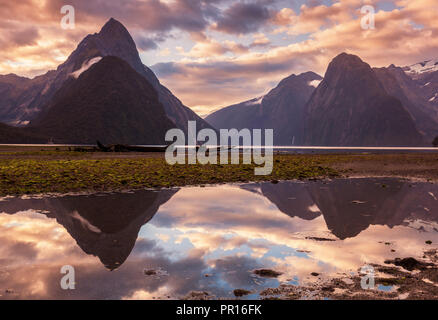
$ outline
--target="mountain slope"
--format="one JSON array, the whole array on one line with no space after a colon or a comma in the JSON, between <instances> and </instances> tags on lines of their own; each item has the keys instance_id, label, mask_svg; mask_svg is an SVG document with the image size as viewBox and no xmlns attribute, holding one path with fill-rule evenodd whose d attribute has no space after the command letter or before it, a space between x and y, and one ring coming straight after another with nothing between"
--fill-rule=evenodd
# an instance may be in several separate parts
<instances>
[{"instance_id":1,"label":"mountain slope","mask_svg":"<svg viewBox=\"0 0 438 320\"><path fill-rule=\"evenodd\" d=\"M0 75L0 122L7 123L13 125L26 125L30 119L29 115L39 111L32 108L32 103L37 97L45 94L46 80L54 74L54 70L41 76L36 77L32 79L18 76L14 74L9 74L4 76Z\"/></svg>"},{"instance_id":2,"label":"mountain slope","mask_svg":"<svg viewBox=\"0 0 438 320\"><path fill-rule=\"evenodd\" d=\"M421 77L420 77L415 81L421 86L422 90L422 95L429 103L435 110L438 110L438 71L437 71L425 74Z\"/></svg>"},{"instance_id":3,"label":"mountain slope","mask_svg":"<svg viewBox=\"0 0 438 320\"><path fill-rule=\"evenodd\" d=\"M417 82L412 79L404 72L402 68L392 65L387 68L375 68L373 69L385 89L391 96L395 97L401 101L404 107L408 110L420 132L424 135L427 141L432 141L434 137L438 135L438 115L437 111L424 97L423 88Z\"/></svg>"},{"instance_id":4,"label":"mountain slope","mask_svg":"<svg viewBox=\"0 0 438 320\"><path fill-rule=\"evenodd\" d=\"M217 111L212 113L205 118L206 121L216 128L221 129L229 129L234 128L238 129L247 128L253 128L260 127L261 120L258 115L258 114L263 97L259 97L261 98L256 98L237 104L225 107Z\"/></svg>"},{"instance_id":5,"label":"mountain slope","mask_svg":"<svg viewBox=\"0 0 438 320\"><path fill-rule=\"evenodd\" d=\"M419 93L437 113L438 103L438 60L433 60L424 62L408 67L404 67L403 69L406 73L420 88ZM438 121L438 116L436 120Z\"/></svg>"},{"instance_id":6,"label":"mountain slope","mask_svg":"<svg viewBox=\"0 0 438 320\"><path fill-rule=\"evenodd\" d=\"M62 86L64 82L75 76L79 76L78 71L84 69L99 58L107 56L116 56L128 62L130 66L148 80L158 92L160 100L164 107L169 118L181 129L186 129L188 120L196 120L199 128L211 127L190 109L182 104L166 87L162 86L152 71L142 63L135 44L131 36L125 27L112 17L103 27L99 33L91 34L85 37L64 63L55 70L31 80L27 79L28 84L24 86L14 86L15 93L0 97L0 121L15 124L35 119L38 115L50 101L53 96ZM1 89L1 78L0 80L0 91Z\"/></svg>"},{"instance_id":7,"label":"mountain slope","mask_svg":"<svg viewBox=\"0 0 438 320\"><path fill-rule=\"evenodd\" d=\"M42 113L24 129L31 129L46 136L54 137L55 142L86 144L94 144L97 139L105 143L147 144L163 144L166 131L174 127L174 123L168 118L155 90L149 82L141 76L126 62L116 57L108 56L93 65L76 79L70 78L55 95L52 101Z\"/></svg>"},{"instance_id":8,"label":"mountain slope","mask_svg":"<svg viewBox=\"0 0 438 320\"><path fill-rule=\"evenodd\" d=\"M206 120L216 128L235 128L240 129L245 128L254 129L258 128L262 129L266 128L270 128L274 129L274 145L282 145L301 144L304 140L302 119L304 115L304 107L315 88L315 84L322 80L320 76L312 72L308 72L298 75L292 75L284 79L264 97L254 99L235 105L224 108L209 115Z\"/></svg>"},{"instance_id":9,"label":"mountain slope","mask_svg":"<svg viewBox=\"0 0 438 320\"><path fill-rule=\"evenodd\" d=\"M37 130L30 128L23 128L11 126L1 123L0 124L0 144L13 144L30 143L43 144L49 142L50 138Z\"/></svg>"},{"instance_id":10,"label":"mountain slope","mask_svg":"<svg viewBox=\"0 0 438 320\"><path fill-rule=\"evenodd\" d=\"M388 94L369 65L365 63L357 56L342 53L331 61L323 80L313 94L306 107L305 127L306 133L306 145L360 146L404 146L419 145L424 142L414 123L413 119L405 109L400 101Z\"/></svg>"},{"instance_id":11,"label":"mountain slope","mask_svg":"<svg viewBox=\"0 0 438 320\"><path fill-rule=\"evenodd\" d=\"M165 109L167 115L180 129L187 130L187 121L197 121L197 129L212 128L207 123L188 107L184 106L180 100L172 94L170 90L161 84L153 71L142 63L134 42L131 36L125 27L115 19L111 18L103 27L99 34L95 35L89 36L83 40L83 46L89 46L88 42L91 41L102 56L110 55L117 56L128 62L133 68L150 82L158 92L159 98ZM78 50L77 54L82 54L82 50Z\"/></svg>"},{"instance_id":12,"label":"mountain slope","mask_svg":"<svg viewBox=\"0 0 438 320\"><path fill-rule=\"evenodd\" d=\"M404 67L403 70L409 75L414 78L420 77L422 75L429 73L438 71L438 60L436 59L434 60L429 60L414 64L414 65Z\"/></svg>"}]
</instances>

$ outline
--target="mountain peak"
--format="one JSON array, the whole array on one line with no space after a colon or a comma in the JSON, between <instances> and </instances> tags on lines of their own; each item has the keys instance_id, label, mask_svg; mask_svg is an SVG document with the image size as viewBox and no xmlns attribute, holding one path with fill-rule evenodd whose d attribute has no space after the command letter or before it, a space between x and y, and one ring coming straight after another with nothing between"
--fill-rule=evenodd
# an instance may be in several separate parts
<instances>
[{"instance_id":1,"label":"mountain peak","mask_svg":"<svg viewBox=\"0 0 438 320\"><path fill-rule=\"evenodd\" d=\"M298 75L298 77L303 79L306 80L310 81L315 80L322 80L322 77L314 72L310 71L306 72L305 72Z\"/></svg>"},{"instance_id":2,"label":"mountain peak","mask_svg":"<svg viewBox=\"0 0 438 320\"><path fill-rule=\"evenodd\" d=\"M129 34L128 30L125 27L122 23L117 20L113 18L110 18L104 25L99 33L99 35L110 34L108 35L113 34L113 36L115 32L117 34L120 33L125 33Z\"/></svg>"},{"instance_id":3,"label":"mountain peak","mask_svg":"<svg viewBox=\"0 0 438 320\"><path fill-rule=\"evenodd\" d=\"M333 59L329 65L323 80L312 96L306 107L306 144L313 145L376 146L401 145L417 145L421 143L421 135L417 130L411 115L405 109L400 101L388 94L372 68L357 56L343 53Z\"/></svg>"},{"instance_id":4,"label":"mountain peak","mask_svg":"<svg viewBox=\"0 0 438 320\"><path fill-rule=\"evenodd\" d=\"M88 62L91 58L108 56L110 55L119 57L129 63L137 72L141 72L144 68L139 56L135 43L127 29L120 22L113 18L110 18L101 29L99 33L89 34L82 40L66 61L57 68L65 69L68 74L78 70L83 64Z\"/></svg>"},{"instance_id":5,"label":"mountain peak","mask_svg":"<svg viewBox=\"0 0 438 320\"><path fill-rule=\"evenodd\" d=\"M114 18L109 18L98 33L90 34L83 38L64 63L60 64L56 69L34 79L13 79L16 84L33 81L30 94L28 89L20 91L20 103L16 102L18 108L3 107L4 103L0 100L0 121L12 123L20 123L24 121L34 120L41 111L47 107L57 91L61 89L64 83L73 77L79 75L92 65L96 67L93 63L100 61L104 65L108 59L101 61L103 57L110 56L118 57L126 62L158 91L160 101L164 106L169 118L176 123L179 128L186 130L188 121L198 121L198 128L212 128L205 121L198 116L189 108L183 105L166 87L162 86L152 70L145 66L141 60L135 43L129 32L122 23ZM13 76L0 78L4 82L13 78ZM7 99L8 106L11 103Z\"/></svg>"},{"instance_id":6,"label":"mountain peak","mask_svg":"<svg viewBox=\"0 0 438 320\"><path fill-rule=\"evenodd\" d=\"M344 52L336 56L332 61L332 63L338 64L349 65L357 65L366 64L366 63L362 61L360 57L356 55L350 54Z\"/></svg>"},{"instance_id":7,"label":"mountain peak","mask_svg":"<svg viewBox=\"0 0 438 320\"><path fill-rule=\"evenodd\" d=\"M301 84L310 82L316 80L322 80L322 77L317 74L313 72L309 71L310 72L305 72L298 75L294 74L291 75L281 80L279 84L278 83L278 87L286 86L293 87L300 86Z\"/></svg>"},{"instance_id":8,"label":"mountain peak","mask_svg":"<svg viewBox=\"0 0 438 320\"><path fill-rule=\"evenodd\" d=\"M330 62L324 77L325 83L334 86L350 85L353 83L357 83L365 86L376 87L380 85L370 65L360 59L362 58L355 55L345 53L341 53Z\"/></svg>"},{"instance_id":9,"label":"mountain peak","mask_svg":"<svg viewBox=\"0 0 438 320\"><path fill-rule=\"evenodd\" d=\"M159 101L158 93L148 81L131 67L128 62L116 56L104 56L101 60L93 65L79 76L77 80L66 81L57 92L47 108L47 112L42 113L30 125L35 131L54 138L58 141L89 144L97 140L107 143L140 144L162 144L167 130L175 127L174 123L167 117L163 106Z\"/></svg>"},{"instance_id":10,"label":"mountain peak","mask_svg":"<svg viewBox=\"0 0 438 320\"><path fill-rule=\"evenodd\" d=\"M129 32L121 22L113 18L110 18L101 29L99 33L90 34L81 41L76 50L72 53L64 64L72 66L70 73L77 70L85 63L96 57L113 56L119 57L129 63L137 72L142 73L145 69L138 53L136 45Z\"/></svg>"}]
</instances>

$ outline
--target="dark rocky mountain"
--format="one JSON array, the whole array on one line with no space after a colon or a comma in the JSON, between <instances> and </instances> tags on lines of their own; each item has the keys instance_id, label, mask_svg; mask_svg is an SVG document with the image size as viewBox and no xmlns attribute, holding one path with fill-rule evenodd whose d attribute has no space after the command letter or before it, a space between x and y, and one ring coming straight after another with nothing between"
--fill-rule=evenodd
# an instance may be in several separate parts
<instances>
[{"instance_id":1,"label":"dark rocky mountain","mask_svg":"<svg viewBox=\"0 0 438 320\"><path fill-rule=\"evenodd\" d=\"M206 121L218 129L229 129L234 128L238 129L247 128L257 128L258 124L260 128L260 123L262 119L257 116L263 97L259 97L237 104L225 107L217 111L212 113L205 118Z\"/></svg>"},{"instance_id":2,"label":"dark rocky mountain","mask_svg":"<svg viewBox=\"0 0 438 320\"><path fill-rule=\"evenodd\" d=\"M7 123L13 125L22 126L28 124L29 115L39 111L33 107L32 103L37 96L44 95L44 87L45 89L47 79L54 73L50 72L45 75L37 77L32 80L28 78L18 76L14 74L0 75L0 122Z\"/></svg>"},{"instance_id":3,"label":"dark rocky mountain","mask_svg":"<svg viewBox=\"0 0 438 320\"><path fill-rule=\"evenodd\" d=\"M206 119L211 125L218 129L224 128L229 129L233 128L240 129L244 128L253 129L259 129L270 128L274 129L274 145L289 145L293 144L298 145L304 143L304 129L302 120L304 116L304 108L316 86L323 79L312 71L298 75L292 75L284 79L264 97L254 99L238 104L226 107L209 115Z\"/></svg>"},{"instance_id":4,"label":"dark rocky mountain","mask_svg":"<svg viewBox=\"0 0 438 320\"><path fill-rule=\"evenodd\" d=\"M241 128L274 128L274 145L347 145L358 146L362 145L377 146L397 145L401 146L426 145L438 134L438 111L429 100L433 92L435 77L438 85L438 70L427 68L426 75L411 78L412 73L393 65L387 68L372 68L357 57L341 54L332 63L328 70L330 77L321 83L322 78L311 72L305 73L298 76L293 75L284 79L264 97L257 98L221 109L209 115L206 119L210 124L219 129ZM317 96L314 89L320 84Z\"/></svg>"},{"instance_id":5,"label":"dark rocky mountain","mask_svg":"<svg viewBox=\"0 0 438 320\"><path fill-rule=\"evenodd\" d=\"M158 94L151 84L131 67L128 63L118 57L106 56L76 78L69 78L53 97L51 101L41 113L23 130L32 130L47 137L53 138L56 143L94 144L96 140L106 143L145 144L163 144L166 131L175 127L174 123L167 117L163 107L158 98Z\"/></svg>"},{"instance_id":6,"label":"dark rocky mountain","mask_svg":"<svg viewBox=\"0 0 438 320\"><path fill-rule=\"evenodd\" d=\"M274 184L267 182L244 185L241 188L265 197L270 201L281 211L288 216L308 220L316 219L322 215L327 226L331 233L340 239L353 238L372 225L383 225L393 228L400 225L414 227L416 223L420 231L427 231L421 229L421 225L428 225L433 233L438 219L438 203L434 195L438 193L438 188L434 185L423 183L412 185L412 182L391 178L362 178L360 179L336 179L330 182L318 181L306 185L289 181L284 181ZM382 188L383 183L386 187Z\"/></svg>"},{"instance_id":7,"label":"dark rocky mountain","mask_svg":"<svg viewBox=\"0 0 438 320\"><path fill-rule=\"evenodd\" d=\"M322 81L317 88L306 106L305 126L307 145L338 146L407 146L420 145L425 143L422 136L417 129L412 117L399 100L388 94L378 77L371 67L356 56L343 53L332 60Z\"/></svg>"},{"instance_id":8,"label":"dark rocky mountain","mask_svg":"<svg viewBox=\"0 0 438 320\"><path fill-rule=\"evenodd\" d=\"M438 106L438 71L434 71L436 72L432 72L424 74L416 78L415 81L420 85L423 98L426 99L429 103L431 105L437 110Z\"/></svg>"},{"instance_id":9,"label":"dark rocky mountain","mask_svg":"<svg viewBox=\"0 0 438 320\"><path fill-rule=\"evenodd\" d=\"M116 56L126 61L139 73L149 81L156 90L169 118L180 128L186 129L188 120L196 120L199 129L210 126L190 109L182 104L166 87L162 86L152 71L141 62L136 46L131 36L125 27L112 17L103 27L99 33L91 34L85 37L64 63L55 70L33 79L22 79L21 83L3 81L0 76L0 92L4 93L0 98L0 122L12 124L27 124L27 121L34 120L38 115L49 103L54 94L63 86L64 82L74 77L87 68L93 63L97 62L99 57ZM18 76L8 75L9 79Z\"/></svg>"},{"instance_id":10,"label":"dark rocky mountain","mask_svg":"<svg viewBox=\"0 0 438 320\"><path fill-rule=\"evenodd\" d=\"M265 197L277 207L282 212L291 217L298 217L304 220L312 220L321 215L321 213L318 208L315 208L315 203L310 194L308 189L301 184L289 181L282 181L277 184L270 183L246 184L241 186L242 189L258 194Z\"/></svg>"},{"instance_id":11,"label":"dark rocky mountain","mask_svg":"<svg viewBox=\"0 0 438 320\"><path fill-rule=\"evenodd\" d=\"M43 144L49 142L50 138L37 130L30 128L25 127L25 128L11 126L4 124L0 123L0 143L10 144L33 143L38 143Z\"/></svg>"},{"instance_id":12,"label":"dark rocky mountain","mask_svg":"<svg viewBox=\"0 0 438 320\"><path fill-rule=\"evenodd\" d=\"M432 107L437 108L438 106L438 59L421 62L413 65L404 67L403 69L408 76L417 83L420 88L420 93L422 96Z\"/></svg>"},{"instance_id":13,"label":"dark rocky mountain","mask_svg":"<svg viewBox=\"0 0 438 320\"><path fill-rule=\"evenodd\" d=\"M419 130L425 137L428 141L432 141L434 137L438 135L438 109L431 105L429 101L424 96L428 96L424 91L424 86L411 78L404 72L402 68L392 65L386 68L373 68L374 71L387 92L401 101L403 105L408 111L413 119Z\"/></svg>"}]
</instances>

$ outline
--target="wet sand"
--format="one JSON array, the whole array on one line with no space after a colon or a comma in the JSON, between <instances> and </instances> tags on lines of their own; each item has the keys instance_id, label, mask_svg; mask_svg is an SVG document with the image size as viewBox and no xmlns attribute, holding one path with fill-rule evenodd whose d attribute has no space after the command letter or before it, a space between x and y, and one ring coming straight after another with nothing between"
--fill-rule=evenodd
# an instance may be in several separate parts
<instances>
[{"instance_id":1,"label":"wet sand","mask_svg":"<svg viewBox=\"0 0 438 320\"><path fill-rule=\"evenodd\" d=\"M342 172L342 174L348 177L389 177L416 178L424 180L434 181L438 180L438 153L424 153L420 154L414 153L408 153L406 154L381 154L359 155L339 156L339 158L334 160L330 167Z\"/></svg>"},{"instance_id":2,"label":"wet sand","mask_svg":"<svg viewBox=\"0 0 438 320\"><path fill-rule=\"evenodd\" d=\"M370 266L374 268L374 286L366 289L362 288L362 277L361 270L357 270L357 275L352 275L344 274L337 277L324 279L322 274L315 274L317 278L314 284L306 286L282 285L276 288L270 288L266 289L260 293L262 299L276 299L287 300L310 299L355 300L434 300L438 299L438 260L437 249L432 249L424 252L423 259L419 260L412 258L404 258L404 260L408 260L414 259L417 263L414 267L393 265L395 261L388 260L385 265L371 264Z\"/></svg>"}]
</instances>

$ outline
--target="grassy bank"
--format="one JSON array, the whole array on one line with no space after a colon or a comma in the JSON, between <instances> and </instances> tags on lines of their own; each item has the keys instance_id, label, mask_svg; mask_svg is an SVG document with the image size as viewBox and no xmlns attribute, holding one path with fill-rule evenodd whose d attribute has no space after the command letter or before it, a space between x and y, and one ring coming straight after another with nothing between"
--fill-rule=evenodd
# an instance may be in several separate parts
<instances>
[{"instance_id":1,"label":"grassy bank","mask_svg":"<svg viewBox=\"0 0 438 320\"><path fill-rule=\"evenodd\" d=\"M13 158L0 158L0 195L7 195L78 191L100 191L130 189L168 187L207 184L227 182L242 182L268 180L300 179L338 175L336 171L324 165L316 158L299 158L294 159L288 156L276 156L274 160L274 168L272 174L268 176L254 176L254 164L248 165L168 165L162 157L78 159L74 155L64 154L65 159L58 159L60 155L54 155L57 159L53 159L45 153L39 153L30 158L28 154L20 154Z\"/></svg>"},{"instance_id":2,"label":"grassy bank","mask_svg":"<svg viewBox=\"0 0 438 320\"><path fill-rule=\"evenodd\" d=\"M163 154L109 153L92 153L70 152L63 150L15 150L0 150L0 195L10 195L78 191L113 191L130 189L167 187L235 182L284 180L347 176L389 176L416 177L428 180L438 180L438 157L437 153L421 154L366 154L356 155L352 154L336 155L275 155L273 173L267 176L254 176L255 165L169 165L165 162Z\"/></svg>"}]
</instances>

